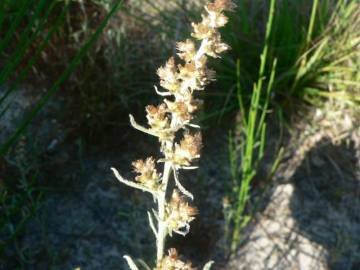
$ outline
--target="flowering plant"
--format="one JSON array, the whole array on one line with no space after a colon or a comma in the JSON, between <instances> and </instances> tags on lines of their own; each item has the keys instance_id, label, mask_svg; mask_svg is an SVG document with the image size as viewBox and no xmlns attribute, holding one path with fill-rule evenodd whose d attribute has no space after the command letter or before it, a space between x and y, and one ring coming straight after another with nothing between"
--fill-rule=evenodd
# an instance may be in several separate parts
<instances>
[{"instance_id":1,"label":"flowering plant","mask_svg":"<svg viewBox=\"0 0 360 270\"><path fill-rule=\"evenodd\" d=\"M228 19L223 12L232 10L237 6L230 0L217 0L205 6L206 13L202 14L202 22L192 24L193 30L191 36L195 39L189 39L177 43L178 56L185 63L176 65L174 56L170 58L163 67L159 68L157 72L160 79L160 86L165 90L161 91L155 86L156 93L165 98L159 106L150 105L146 107L146 116L149 127L140 126L130 114L130 122L133 127L138 130L158 138L160 145L160 150L163 155L156 163L164 163L162 175L157 171L155 159L151 157L133 162L134 172L138 174L133 181L125 180L115 168L111 168L118 180L129 186L152 194L158 210L148 211L149 224L156 238L157 257L155 270L194 270L190 263L186 263L180 260L175 249L170 249L167 256L164 256L166 237L175 233L185 235L189 232L190 224L198 212L196 208L190 205L186 198L193 200L193 196L181 183L179 176L179 170L189 170L198 168L192 164L199 158L202 144L201 133L190 131L194 129L201 129L198 125L193 124L194 113L201 107L202 101L194 97L195 91L202 91L207 84L215 79L215 72L207 67L208 56L218 58L220 54L229 49L228 45L222 42L218 28L222 27L227 23ZM124 256L132 270L138 270L138 267L128 255ZM175 190L169 191L168 185L172 174L175 182ZM208 262L203 269L210 269L212 262ZM176 142L177 135L182 135L180 141ZM166 196L171 193L170 199Z\"/></svg>"}]
</instances>

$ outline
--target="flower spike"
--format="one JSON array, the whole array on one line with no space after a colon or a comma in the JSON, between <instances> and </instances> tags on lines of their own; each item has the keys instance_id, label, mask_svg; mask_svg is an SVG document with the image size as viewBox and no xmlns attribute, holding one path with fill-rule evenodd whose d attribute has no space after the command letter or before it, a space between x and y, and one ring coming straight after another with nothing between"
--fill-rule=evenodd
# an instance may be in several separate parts
<instances>
[{"instance_id":1,"label":"flower spike","mask_svg":"<svg viewBox=\"0 0 360 270\"><path fill-rule=\"evenodd\" d=\"M132 163L136 174L134 182L122 178L116 169L111 168L117 179L125 185L151 193L158 208L148 213L149 225L156 238L156 265L154 270L196 270L189 262L185 262L180 259L175 249L170 249L168 255L164 255L166 238L174 233L185 235L190 231L190 222L194 220L199 211L185 200L185 196L193 200L194 196L182 185L179 179L179 173L180 169L189 170L198 168L195 163L200 157L200 151L202 147L202 139L199 126L193 123L196 112L202 107L202 101L195 97L196 91L203 91L208 84L215 79L217 73L207 67L208 57L219 58L221 54L231 48L222 41L219 28L224 27L229 20L223 12L235 10L236 6L231 0L216 0L205 5L205 12L201 15L202 21L192 24L191 38L176 43L177 55L183 63L177 63L175 57L170 57L166 63L157 70L160 81L161 90L154 86L156 92L164 100L158 105L146 105L146 116L148 127L140 126L130 114L130 123L136 129L149 135L157 137L160 143L160 151L163 156L156 160L151 157L144 160L137 160ZM125 256L131 270L139 270L134 262L129 256ZM163 173L159 174L155 165L161 163L163 167ZM213 262L208 262L202 270L209 270ZM171 191L169 183L173 179L176 188ZM190 130L195 129L199 130L195 132ZM171 197L166 196L170 193Z\"/></svg>"}]
</instances>

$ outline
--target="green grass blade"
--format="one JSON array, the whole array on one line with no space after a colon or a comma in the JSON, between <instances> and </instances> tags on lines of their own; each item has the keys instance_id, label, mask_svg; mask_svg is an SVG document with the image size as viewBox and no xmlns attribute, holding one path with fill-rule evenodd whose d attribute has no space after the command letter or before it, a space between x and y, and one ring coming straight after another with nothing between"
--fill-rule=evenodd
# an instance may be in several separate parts
<instances>
[{"instance_id":1,"label":"green grass blade","mask_svg":"<svg viewBox=\"0 0 360 270\"><path fill-rule=\"evenodd\" d=\"M52 96L58 91L60 86L70 75L74 70L81 60L85 55L88 49L92 46L103 30L113 15L118 9L122 3L122 1L117 1L113 6L110 11L100 24L93 35L89 39L79 51L69 65L69 67L63 72L59 78L44 96L38 102L35 107L23 121L14 134L1 146L0 151L0 157L6 154L10 148L17 140L26 129L31 122L37 115L47 103Z\"/></svg>"},{"instance_id":2,"label":"green grass blade","mask_svg":"<svg viewBox=\"0 0 360 270\"><path fill-rule=\"evenodd\" d=\"M2 69L0 73L0 85L3 84L9 75L16 67L20 63L30 44L34 41L41 29L42 22L40 22L39 25L34 32L30 37L28 36L38 18L42 18L41 21L46 20L50 13L53 8L49 8L44 16L40 16L41 11L45 6L47 2L46 0L41 0L36 9L30 21L21 35L15 50L11 55L8 62Z\"/></svg>"},{"instance_id":3,"label":"green grass blade","mask_svg":"<svg viewBox=\"0 0 360 270\"><path fill-rule=\"evenodd\" d=\"M269 81L267 86L266 95L264 100L264 104L261 115L259 121L260 126L261 124L265 123L265 119L267 112L271 96L271 92L273 88L275 77L277 63L277 59L275 58L273 62L273 63L270 75ZM256 137L258 137L261 129L258 129L258 131L256 135Z\"/></svg>"},{"instance_id":4,"label":"green grass blade","mask_svg":"<svg viewBox=\"0 0 360 270\"><path fill-rule=\"evenodd\" d=\"M232 237L231 250L235 251L239 241L241 228L249 221L249 217L244 216L245 207L249 198L250 188L250 184L256 173L256 165L263 156L265 145L265 138L266 126L265 117L267 108L270 96L270 92L273 84L275 73L276 60L274 60L273 66L270 77L270 81L266 93L265 98L267 99L262 108L262 113L259 120L258 114L261 109L260 106L265 71L270 43L270 36L272 31L275 8L275 0L271 0L268 19L266 29L264 45L262 53L260 57L260 65L257 84L254 84L250 107L248 113L246 130L244 139L245 141L244 150L241 162L241 176L242 178L239 191L237 196L236 209L236 214L234 218L234 228ZM256 159L254 156L258 144L260 148L257 153ZM259 139L256 134L260 132L261 136Z\"/></svg>"},{"instance_id":5,"label":"green grass blade","mask_svg":"<svg viewBox=\"0 0 360 270\"><path fill-rule=\"evenodd\" d=\"M318 0L314 0L312 7L312 11L311 13L309 25L307 33L306 42L306 46L310 43L313 34L315 21L316 13L319 1Z\"/></svg>"},{"instance_id":6,"label":"green grass blade","mask_svg":"<svg viewBox=\"0 0 360 270\"><path fill-rule=\"evenodd\" d=\"M2 26L4 21L5 15L5 4L4 2L0 2L0 33L2 33Z\"/></svg>"},{"instance_id":7,"label":"green grass blade","mask_svg":"<svg viewBox=\"0 0 360 270\"><path fill-rule=\"evenodd\" d=\"M45 48L48 44L49 41L53 35L58 29L60 25L64 20L64 17L69 7L68 3L63 8L61 12L56 19L54 23L49 30L49 31L42 42L39 45L34 53L29 60L25 67L20 71L18 75L14 81L10 82L10 87L0 99L0 104L2 104L7 97L15 90L17 86L26 76L31 68L35 63L41 53Z\"/></svg>"},{"instance_id":8,"label":"green grass blade","mask_svg":"<svg viewBox=\"0 0 360 270\"><path fill-rule=\"evenodd\" d=\"M240 66L240 59L237 59L236 66L236 76L237 82L236 80L237 92L237 97L240 110L241 118L245 127L247 126L246 114L245 113L245 108L243 100L243 96L241 84L240 79L240 75L241 71Z\"/></svg>"},{"instance_id":9,"label":"green grass blade","mask_svg":"<svg viewBox=\"0 0 360 270\"><path fill-rule=\"evenodd\" d=\"M0 54L1 54L8 44L13 36L13 35L20 23L24 17L27 10L29 6L32 2L33 1L30 0L26 1L22 1L22 4L18 14L17 15L12 23L3 40L1 40L0 45Z\"/></svg>"}]
</instances>

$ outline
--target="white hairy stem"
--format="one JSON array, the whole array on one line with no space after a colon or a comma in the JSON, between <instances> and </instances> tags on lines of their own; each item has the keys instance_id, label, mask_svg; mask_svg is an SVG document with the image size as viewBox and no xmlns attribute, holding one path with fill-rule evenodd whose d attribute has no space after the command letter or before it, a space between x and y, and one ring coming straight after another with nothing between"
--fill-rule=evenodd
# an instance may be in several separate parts
<instances>
[{"instance_id":1,"label":"white hairy stem","mask_svg":"<svg viewBox=\"0 0 360 270\"><path fill-rule=\"evenodd\" d=\"M127 262L131 270L139 270L138 268L130 256L126 255L123 256L123 257Z\"/></svg>"},{"instance_id":2,"label":"white hairy stem","mask_svg":"<svg viewBox=\"0 0 360 270\"><path fill-rule=\"evenodd\" d=\"M173 165L171 161L166 161L164 165L163 177L162 178L161 188L158 192L157 200L158 204L158 230L156 234L157 250L157 263L159 263L164 256L165 244L166 239L168 232L168 228L165 220L166 216L166 193L170 175L172 170L177 170L177 168ZM199 67L200 65L199 61L206 51L206 47L208 43L208 39L204 39L201 44L194 58L194 60L196 67ZM182 187L177 177L177 171L174 171L174 175L176 178L176 185L181 188L183 193L184 193L192 199L193 199L192 194ZM174 140L165 143L165 148L170 151L173 151ZM177 124L176 117L173 115L171 120L170 129L174 129ZM184 92L188 86L184 83L180 92ZM132 120L132 125L134 126L134 119L129 119ZM143 132L147 132L149 130L142 130ZM134 128L139 129L139 126Z\"/></svg>"},{"instance_id":3,"label":"white hairy stem","mask_svg":"<svg viewBox=\"0 0 360 270\"><path fill-rule=\"evenodd\" d=\"M167 161L164 165L164 169L161 189L158 195L158 230L156 235L157 239L157 262L160 262L164 255L165 243L166 238L168 231L167 225L165 220L166 216L166 192L172 167L171 162Z\"/></svg>"},{"instance_id":4,"label":"white hairy stem","mask_svg":"<svg viewBox=\"0 0 360 270\"><path fill-rule=\"evenodd\" d=\"M148 211L147 213L148 215L149 223L150 227L152 230L156 238L157 238L157 233L154 222L152 216L151 212Z\"/></svg>"},{"instance_id":5,"label":"white hairy stem","mask_svg":"<svg viewBox=\"0 0 360 270\"><path fill-rule=\"evenodd\" d=\"M194 58L195 64L197 68L199 65L199 63L198 62L205 53L206 47L208 44L208 39L206 38L204 39L203 39L199 48Z\"/></svg>"},{"instance_id":6,"label":"white hairy stem","mask_svg":"<svg viewBox=\"0 0 360 270\"><path fill-rule=\"evenodd\" d=\"M175 182L176 185L181 192L192 200L194 199L193 195L188 191L184 188L179 180L178 175L178 171L177 171L175 166L173 166L173 171Z\"/></svg>"}]
</instances>

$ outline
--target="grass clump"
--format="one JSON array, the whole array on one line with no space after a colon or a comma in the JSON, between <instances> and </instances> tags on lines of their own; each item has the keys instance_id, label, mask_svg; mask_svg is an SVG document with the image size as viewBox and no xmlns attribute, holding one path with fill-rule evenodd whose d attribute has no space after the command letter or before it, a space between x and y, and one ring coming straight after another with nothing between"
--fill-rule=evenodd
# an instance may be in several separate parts
<instances>
[{"instance_id":1,"label":"grass clump","mask_svg":"<svg viewBox=\"0 0 360 270\"><path fill-rule=\"evenodd\" d=\"M273 59L277 57L277 75L274 81L274 92L272 98L272 104L281 106L284 110L291 109L291 103L299 101L319 105L319 100L324 100L323 97L334 97L347 102L355 102L359 96L353 93L359 90L358 80L359 72L358 64L359 60L359 14L357 1L310 1L306 0L294 1L287 0L277 2L271 37L269 41L268 63L266 67L268 77ZM236 85L236 60L241 58L241 84L243 89L251 89L253 81L257 81L257 76L260 65L258 57L261 53L263 43L262 38L266 30L266 16L270 2L260 4L260 1L253 1L239 0L238 5L243 9L233 15L230 23L223 33L224 37L233 49L231 55L226 58L223 65L218 66L221 88L229 89L227 101L223 106L230 108L236 103L236 94L234 90ZM244 92L245 105L250 104L251 93Z\"/></svg>"},{"instance_id":2,"label":"grass clump","mask_svg":"<svg viewBox=\"0 0 360 270\"><path fill-rule=\"evenodd\" d=\"M0 122L7 121L6 114L16 102L17 94L21 85L34 83L40 76L40 69L44 63L58 70L51 75L46 76L47 84L47 91L38 93L39 97L32 107L13 127L9 136L3 134L0 143L0 164L1 168L0 185L0 209L2 214L0 218L0 254L2 258L12 257L11 267L27 267L38 253L34 250L26 250L22 248L19 240L23 235L29 220L35 216L41 204L43 191L38 182L40 175L40 154L30 153L30 157L24 154L23 149L19 155L18 148L26 148L21 138L26 137L26 132L32 121L36 118L78 66L105 28L109 21L120 6L121 1L117 1L110 7L109 11L97 25L93 27L93 31L87 33L82 43L72 52L70 59L63 59L67 64L61 67L51 62L55 59L50 55L54 48L60 49L61 45L60 39L66 28L66 19L69 14L70 6L69 2L37 0L18 0L14 1L0 1L0 53L1 57L0 76L1 95L0 100Z\"/></svg>"},{"instance_id":3,"label":"grass clump","mask_svg":"<svg viewBox=\"0 0 360 270\"><path fill-rule=\"evenodd\" d=\"M328 98L352 106L356 111L360 94L359 82L359 47L360 35L359 6L357 1L316 1L270 1L269 5L257 5L249 1L238 1L238 5L244 9L236 14L224 35L234 50L225 65L219 67L221 74L220 85L230 90L222 111L233 106L234 102L238 103L240 119L235 135L230 135L229 151L232 180L229 188L230 206L228 213L228 221L232 231L229 237L232 252L239 245L241 231L251 219L252 213L247 206L251 198L251 183L258 171L260 163L263 158L267 139L266 130L268 123L267 114L271 111L284 112L293 110L303 103L308 103L322 108ZM269 16L264 30L258 22L265 21L263 15L263 8L268 8ZM260 41L258 36L265 32L265 43ZM274 161L273 171L279 161L277 157ZM265 44L260 54L260 44ZM290 119L282 116L281 121ZM260 32L251 30L260 28ZM258 62L257 55L261 55ZM252 88L254 91L245 91Z\"/></svg>"},{"instance_id":4,"label":"grass clump","mask_svg":"<svg viewBox=\"0 0 360 270\"><path fill-rule=\"evenodd\" d=\"M0 97L0 105L5 104L5 101L11 97L10 94L16 91L18 86L28 75L30 70L34 68L36 62L45 50L46 47L50 45L49 41L58 30L66 15L69 7L67 4L60 6L60 12L55 14L55 22L51 24L50 16L57 5L57 1L50 2L41 0L35 6L34 11L28 10L30 1L25 1L19 0L17 7L21 7L13 13L11 13L13 6L6 3L3 4L0 11L0 15L4 24L9 23L10 25L9 30L4 35L1 41L0 48L0 53L6 55L1 69L0 86L9 82L8 90ZM13 144L23 133L31 122L38 114L48 102L51 97L59 90L61 85L69 78L71 74L79 64L106 26L112 16L117 10L121 2L119 0L104 18L92 34L88 36L82 46L80 46L74 55L73 59L71 59L49 87L48 91L42 96L29 114L20 123L17 127L15 132L0 145L0 154L5 155ZM9 106L1 106L1 110L0 117L4 115ZM9 52L8 46L15 44L15 48ZM37 45L34 53L32 50L35 40ZM13 40L19 32L20 34L19 40ZM21 21L26 25L21 27ZM35 30L32 29L35 25Z\"/></svg>"},{"instance_id":5,"label":"grass clump","mask_svg":"<svg viewBox=\"0 0 360 270\"><path fill-rule=\"evenodd\" d=\"M295 65L296 75L291 88L291 92L298 93L307 101L318 106L322 97L334 98L354 105L359 104L360 99L360 86L359 82L360 74L360 70L358 65L360 57L359 47L360 43L360 32L359 28L360 20L360 13L358 3L351 1L347 3L344 1L339 1L335 7L330 19L323 32L318 38L312 41L308 37L307 46ZM312 31L309 25L309 37Z\"/></svg>"}]
</instances>

